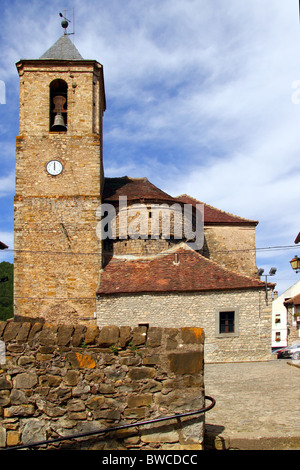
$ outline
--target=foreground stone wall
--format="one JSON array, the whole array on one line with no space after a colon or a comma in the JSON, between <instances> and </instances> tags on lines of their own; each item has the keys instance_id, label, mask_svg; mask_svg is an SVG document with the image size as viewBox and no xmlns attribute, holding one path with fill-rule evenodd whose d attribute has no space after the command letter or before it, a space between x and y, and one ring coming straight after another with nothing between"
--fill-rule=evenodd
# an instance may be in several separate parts
<instances>
[{"instance_id":1,"label":"foreground stone wall","mask_svg":"<svg viewBox=\"0 0 300 470\"><path fill-rule=\"evenodd\" d=\"M199 409L204 406L204 387L203 364L204 332L199 328L147 328L143 326L137 328L109 326L101 328L94 326L76 326L8 321L0 323L0 340L6 351L5 358L0 367L0 447L7 447L116 426ZM53 444L47 448L114 449L190 449L201 450L204 434L204 414L191 418L183 418L145 426L132 428L92 438Z\"/></svg>"}]
</instances>

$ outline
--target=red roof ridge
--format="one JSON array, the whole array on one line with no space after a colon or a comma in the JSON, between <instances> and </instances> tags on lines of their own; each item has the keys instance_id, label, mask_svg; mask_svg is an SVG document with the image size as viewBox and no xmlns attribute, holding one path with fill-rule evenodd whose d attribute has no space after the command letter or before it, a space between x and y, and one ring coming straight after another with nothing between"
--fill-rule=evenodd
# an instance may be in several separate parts
<instances>
[{"instance_id":1,"label":"red roof ridge","mask_svg":"<svg viewBox=\"0 0 300 470\"><path fill-rule=\"evenodd\" d=\"M291 298L290 298L285 301L284 300L284 305L292 304L296 305L300 305L300 293L298 294L297 294Z\"/></svg>"},{"instance_id":2,"label":"red roof ridge","mask_svg":"<svg viewBox=\"0 0 300 470\"><path fill-rule=\"evenodd\" d=\"M186 292L231 290L263 288L266 284L259 279L236 272L224 267L200 254L191 248L184 241L171 250L160 254L156 257L146 259L142 258L119 258L113 257L101 272L99 287L97 293L101 295L128 293L136 294L144 292ZM173 255L178 253L178 259Z\"/></svg>"},{"instance_id":3,"label":"red roof ridge","mask_svg":"<svg viewBox=\"0 0 300 470\"><path fill-rule=\"evenodd\" d=\"M182 244L186 245L186 248L182 247L184 249L188 249L192 251L200 257L206 260L217 267L223 269L224 271L228 271L228 273L234 274L243 278L246 278L252 281L257 281L262 283L262 285L265 285L265 282L260 280L253 276L245 274L243 274L233 269L229 269L229 268L224 266L213 260L204 256L200 253L194 250L185 243L183 242Z\"/></svg>"},{"instance_id":4,"label":"red roof ridge","mask_svg":"<svg viewBox=\"0 0 300 470\"><path fill-rule=\"evenodd\" d=\"M222 214L227 215L234 218L244 222L255 224L257 225L258 221L245 218L229 212L225 211L224 211L209 204L203 202L187 194L182 194L178 196L177 195L176 199L187 198L193 201L197 204L202 204L207 207Z\"/></svg>"},{"instance_id":5,"label":"red roof ridge","mask_svg":"<svg viewBox=\"0 0 300 470\"><path fill-rule=\"evenodd\" d=\"M117 180L115 179L121 180L123 179L134 180L138 181L139 180L149 181L150 182L147 177L133 177L126 175L119 177L106 177L105 175L105 180L110 180L108 179L113 180L111 179Z\"/></svg>"},{"instance_id":6,"label":"red roof ridge","mask_svg":"<svg viewBox=\"0 0 300 470\"><path fill-rule=\"evenodd\" d=\"M160 258L165 256L169 256L170 254L174 253L180 249L180 248L195 251L187 245L186 242L183 241L165 250L158 253L150 254L136 254L138 255L126 254L114 255L113 258L118 260L141 261L143 260L148 261Z\"/></svg>"},{"instance_id":7,"label":"red roof ridge","mask_svg":"<svg viewBox=\"0 0 300 470\"><path fill-rule=\"evenodd\" d=\"M160 200L175 203L176 199L172 196L162 190L149 181L147 177L137 178L126 176L121 177L105 177L103 191L103 200L108 201L117 200L119 196L126 196L130 200L138 200L142 201L147 200L152 201Z\"/></svg>"}]
</instances>

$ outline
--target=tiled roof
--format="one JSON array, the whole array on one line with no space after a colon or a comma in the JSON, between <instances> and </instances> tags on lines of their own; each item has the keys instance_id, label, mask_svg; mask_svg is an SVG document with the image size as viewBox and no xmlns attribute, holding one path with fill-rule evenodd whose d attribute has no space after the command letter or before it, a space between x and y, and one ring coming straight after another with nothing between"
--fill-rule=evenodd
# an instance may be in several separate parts
<instances>
[{"instance_id":1,"label":"tiled roof","mask_svg":"<svg viewBox=\"0 0 300 470\"><path fill-rule=\"evenodd\" d=\"M300 305L300 294L297 294L297 295L285 301L284 304L285 305L291 304L296 305Z\"/></svg>"},{"instance_id":2,"label":"tiled roof","mask_svg":"<svg viewBox=\"0 0 300 470\"><path fill-rule=\"evenodd\" d=\"M207 204L199 201L195 199L188 195L185 194L177 197L177 201L183 202L185 204L192 204L195 208L197 204L204 204L204 222L206 225L211 224L240 224L257 225L258 221L251 220L240 217L223 211Z\"/></svg>"},{"instance_id":3,"label":"tiled roof","mask_svg":"<svg viewBox=\"0 0 300 470\"><path fill-rule=\"evenodd\" d=\"M119 196L126 196L128 201L163 201L172 204L177 203L176 199L161 190L154 185L146 178L133 178L126 176L122 177L116 178L105 178L104 188L102 196L103 202L111 203L119 201Z\"/></svg>"},{"instance_id":4,"label":"tiled roof","mask_svg":"<svg viewBox=\"0 0 300 470\"><path fill-rule=\"evenodd\" d=\"M177 197L173 197L158 188L154 185L146 178L133 178L126 176L123 177L115 178L105 178L104 191L103 189L102 199L104 203L117 203L120 196L126 196L129 203L130 202L138 202L156 201L164 203L173 204L179 203L182 204L190 204L194 207L198 204L204 204L204 225L215 224L234 224L257 225L258 222L233 215L201 202L187 195L182 195Z\"/></svg>"},{"instance_id":5,"label":"tiled roof","mask_svg":"<svg viewBox=\"0 0 300 470\"><path fill-rule=\"evenodd\" d=\"M1 250L9 248L8 247L8 246L2 242L0 240L0 248Z\"/></svg>"},{"instance_id":6,"label":"tiled roof","mask_svg":"<svg viewBox=\"0 0 300 470\"><path fill-rule=\"evenodd\" d=\"M297 244L300 242L300 231L296 238L294 243Z\"/></svg>"},{"instance_id":7,"label":"tiled roof","mask_svg":"<svg viewBox=\"0 0 300 470\"><path fill-rule=\"evenodd\" d=\"M83 60L83 58L80 54L75 46L70 39L68 35L62 35L39 59L47 59L70 60Z\"/></svg>"},{"instance_id":8,"label":"tiled roof","mask_svg":"<svg viewBox=\"0 0 300 470\"><path fill-rule=\"evenodd\" d=\"M167 252L153 257L134 259L118 257L113 257L101 273L99 289L97 293L101 295L124 293L163 292L194 292L242 289L265 288L265 283L255 278L248 277L231 271L204 257L193 250L183 243L177 247ZM176 263L175 254L177 255L177 261Z\"/></svg>"}]
</instances>

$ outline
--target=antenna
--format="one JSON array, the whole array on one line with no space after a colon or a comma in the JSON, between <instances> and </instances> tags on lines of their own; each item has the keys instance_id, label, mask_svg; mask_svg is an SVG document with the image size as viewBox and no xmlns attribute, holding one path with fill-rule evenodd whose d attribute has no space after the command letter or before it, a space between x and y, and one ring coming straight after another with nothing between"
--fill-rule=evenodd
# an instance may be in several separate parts
<instances>
[{"instance_id":1,"label":"antenna","mask_svg":"<svg viewBox=\"0 0 300 470\"><path fill-rule=\"evenodd\" d=\"M67 29L69 25L70 22L71 24L71 20L67 19L65 15L66 15L66 10L64 10L64 16L60 11L59 15L62 19L63 18L61 22L61 26L63 27L64 31L64 35L70 35L75 34L74 27L73 28L73 32L69 33L67 33ZM74 23L74 8L73 10L73 25Z\"/></svg>"}]
</instances>

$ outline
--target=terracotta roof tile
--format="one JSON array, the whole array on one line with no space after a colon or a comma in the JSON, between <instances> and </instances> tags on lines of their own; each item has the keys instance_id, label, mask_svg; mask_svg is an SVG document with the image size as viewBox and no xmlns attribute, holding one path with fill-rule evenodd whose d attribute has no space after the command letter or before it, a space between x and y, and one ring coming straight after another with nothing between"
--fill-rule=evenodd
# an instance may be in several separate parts
<instances>
[{"instance_id":1,"label":"terracotta roof tile","mask_svg":"<svg viewBox=\"0 0 300 470\"><path fill-rule=\"evenodd\" d=\"M291 304L296 305L300 305L300 294L297 294L297 295L285 301L284 304L285 305Z\"/></svg>"},{"instance_id":2,"label":"terracotta roof tile","mask_svg":"<svg viewBox=\"0 0 300 470\"><path fill-rule=\"evenodd\" d=\"M118 257L114 257L102 271L99 288L97 293L101 295L109 294L128 293L157 292L187 292L221 290L264 288L265 283L255 278L248 277L231 271L204 257L193 250L183 243L182 243L175 249L170 250L166 253L147 258L134 259ZM175 263L175 253L178 255L179 264Z\"/></svg>"},{"instance_id":3,"label":"terracotta roof tile","mask_svg":"<svg viewBox=\"0 0 300 470\"><path fill-rule=\"evenodd\" d=\"M300 231L296 238L294 243L297 244L300 242Z\"/></svg>"},{"instance_id":4,"label":"terracotta roof tile","mask_svg":"<svg viewBox=\"0 0 300 470\"><path fill-rule=\"evenodd\" d=\"M105 182L102 197L103 202L109 203L118 202L120 196L126 196L128 201L142 201L144 200L168 202L171 204L177 203L176 199L161 190L154 185L146 178L133 178L126 176L118 178L105 178Z\"/></svg>"},{"instance_id":5,"label":"terracotta roof tile","mask_svg":"<svg viewBox=\"0 0 300 470\"><path fill-rule=\"evenodd\" d=\"M240 224L257 225L258 221L251 220L240 217L223 211L205 203L203 203L195 199L188 195L184 194L177 197L176 200L188 204L192 204L194 208L198 204L204 204L204 222L206 225L213 224Z\"/></svg>"},{"instance_id":6,"label":"terracotta roof tile","mask_svg":"<svg viewBox=\"0 0 300 470\"><path fill-rule=\"evenodd\" d=\"M204 204L204 224L208 225L213 224L234 224L238 225L242 224L253 225L257 225L258 222L227 213L207 204L201 202L187 195L182 195L177 197L173 197L158 188L154 185L146 178L133 178L127 176L116 178L105 178L105 182L102 197L103 202L108 203L115 203L119 202L119 196L127 196L128 202L140 202L155 201L172 204L178 203L183 204L190 204L194 207L198 204Z\"/></svg>"}]
</instances>

